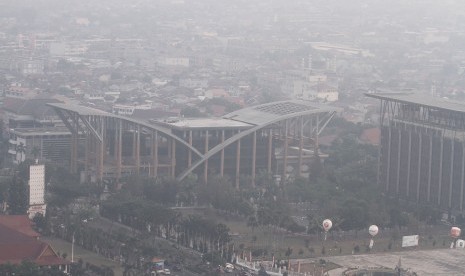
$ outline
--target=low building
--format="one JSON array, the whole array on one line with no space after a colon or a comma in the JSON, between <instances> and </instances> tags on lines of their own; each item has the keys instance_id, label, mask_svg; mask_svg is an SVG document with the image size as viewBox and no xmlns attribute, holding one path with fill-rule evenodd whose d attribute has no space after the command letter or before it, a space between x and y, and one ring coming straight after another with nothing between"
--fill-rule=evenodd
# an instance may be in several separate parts
<instances>
[{"instance_id":1,"label":"low building","mask_svg":"<svg viewBox=\"0 0 465 276\"><path fill-rule=\"evenodd\" d=\"M38 239L38 234L33 230L31 221L25 216L0 216L0 264L20 264L24 261L29 261L39 266L55 267L67 273L69 269L70 262L60 257L50 245Z\"/></svg>"}]
</instances>

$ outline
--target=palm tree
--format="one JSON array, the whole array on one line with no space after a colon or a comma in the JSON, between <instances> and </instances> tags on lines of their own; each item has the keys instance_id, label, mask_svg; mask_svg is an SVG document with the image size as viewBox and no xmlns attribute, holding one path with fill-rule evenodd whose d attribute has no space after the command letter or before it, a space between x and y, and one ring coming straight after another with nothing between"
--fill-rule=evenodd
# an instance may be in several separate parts
<instances>
[{"instance_id":1,"label":"palm tree","mask_svg":"<svg viewBox=\"0 0 465 276\"><path fill-rule=\"evenodd\" d=\"M26 151L26 146L21 142L20 141L19 145L16 146L16 152L20 154L20 158L18 163L22 163L24 161L23 159L23 155Z\"/></svg>"}]
</instances>

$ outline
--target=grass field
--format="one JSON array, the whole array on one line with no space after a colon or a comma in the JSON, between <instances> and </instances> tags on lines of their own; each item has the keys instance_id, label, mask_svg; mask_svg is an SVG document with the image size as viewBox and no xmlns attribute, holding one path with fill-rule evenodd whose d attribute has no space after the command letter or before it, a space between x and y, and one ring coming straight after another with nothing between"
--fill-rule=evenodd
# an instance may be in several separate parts
<instances>
[{"instance_id":1,"label":"grass field","mask_svg":"<svg viewBox=\"0 0 465 276\"><path fill-rule=\"evenodd\" d=\"M226 215L211 209L197 209L195 210L183 210L183 215L194 214L201 215L225 224L230 228L230 233L233 234L232 241L236 244L236 248L241 247L245 252L252 251L261 251L264 259L271 259L273 254L276 258L284 259L288 257L285 254L290 247L292 253L289 258L318 258L328 256L389 252L400 251L406 251L420 249L433 249L448 248L452 240L448 235L449 231L449 226L425 227L420 231L410 230L396 231L392 230L388 233L384 232L380 229L380 233L374 240L374 247L368 251L368 245L370 241L370 237L367 231L359 231L357 237L340 237L337 232L333 231L329 233L326 241L324 241L323 235L296 235L284 232L282 230L270 227L258 227L253 230L247 226L244 219ZM415 234L420 234L419 246L412 248L401 248L401 239L402 235L412 235Z\"/></svg>"},{"instance_id":2,"label":"grass field","mask_svg":"<svg viewBox=\"0 0 465 276\"><path fill-rule=\"evenodd\" d=\"M95 253L87 250L75 244L74 249L74 261L77 262L77 260L81 258L85 263L87 262L96 265L101 266L103 265L112 268L115 273L115 276L123 276L123 270L122 266L118 263L114 261L107 259L102 256ZM67 259L71 261L71 243L57 238L42 237L41 240L49 243L57 253L58 251L60 254L67 253Z\"/></svg>"}]
</instances>

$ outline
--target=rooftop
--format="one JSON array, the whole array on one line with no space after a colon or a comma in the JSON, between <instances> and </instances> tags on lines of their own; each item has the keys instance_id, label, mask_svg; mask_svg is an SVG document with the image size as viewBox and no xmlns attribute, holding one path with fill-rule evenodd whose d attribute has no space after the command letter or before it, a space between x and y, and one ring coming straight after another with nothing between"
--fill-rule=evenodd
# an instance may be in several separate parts
<instances>
[{"instance_id":1,"label":"rooftop","mask_svg":"<svg viewBox=\"0 0 465 276\"><path fill-rule=\"evenodd\" d=\"M161 121L156 121L156 123L160 123L171 128L183 129L202 128L207 128L211 129L218 128L224 129L225 128L235 128L233 129L242 128L247 128L252 127L250 124L238 121L222 118L175 118L173 119L169 119Z\"/></svg>"},{"instance_id":2,"label":"rooftop","mask_svg":"<svg viewBox=\"0 0 465 276\"><path fill-rule=\"evenodd\" d=\"M366 96L382 100L393 101L404 103L415 104L427 107L430 107L445 110L460 112L465 112L465 102L455 101L447 99L435 97L428 95L424 94L406 93L377 93L373 94L371 93L367 93Z\"/></svg>"},{"instance_id":3,"label":"rooftop","mask_svg":"<svg viewBox=\"0 0 465 276\"><path fill-rule=\"evenodd\" d=\"M38 136L57 135L69 135L72 133L66 128L60 128L54 127L56 128L16 128L11 131L14 133L20 136Z\"/></svg>"},{"instance_id":4,"label":"rooftop","mask_svg":"<svg viewBox=\"0 0 465 276\"><path fill-rule=\"evenodd\" d=\"M332 107L303 101L291 100L293 101L286 101L274 102L255 106L249 107L232 112L222 117L225 118L250 124L255 125L263 125L282 117L293 115L294 116L304 115L332 111L336 111L337 109Z\"/></svg>"},{"instance_id":5,"label":"rooftop","mask_svg":"<svg viewBox=\"0 0 465 276\"><path fill-rule=\"evenodd\" d=\"M72 111L84 116L90 116L94 115L99 116L107 116L112 114L98 109L80 105L74 104L53 103L48 103L48 105L57 108Z\"/></svg>"}]
</instances>

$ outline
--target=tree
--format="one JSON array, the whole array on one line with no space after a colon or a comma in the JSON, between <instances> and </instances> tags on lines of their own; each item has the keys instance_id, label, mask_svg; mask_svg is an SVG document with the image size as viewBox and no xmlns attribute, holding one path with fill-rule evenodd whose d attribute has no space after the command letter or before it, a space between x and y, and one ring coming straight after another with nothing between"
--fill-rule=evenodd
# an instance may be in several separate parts
<instances>
[{"instance_id":1,"label":"tree","mask_svg":"<svg viewBox=\"0 0 465 276\"><path fill-rule=\"evenodd\" d=\"M358 230L362 229L367 226L369 215L368 208L367 204L363 201L354 199L347 199L341 206L340 212L342 221L341 225L341 229L346 230Z\"/></svg>"},{"instance_id":2,"label":"tree","mask_svg":"<svg viewBox=\"0 0 465 276\"><path fill-rule=\"evenodd\" d=\"M9 213L13 215L22 215L26 214L29 204L29 199L28 201L29 195L28 187L25 181L15 175L11 181L10 180L8 201Z\"/></svg>"},{"instance_id":3,"label":"tree","mask_svg":"<svg viewBox=\"0 0 465 276\"><path fill-rule=\"evenodd\" d=\"M24 156L24 154L26 151L26 147L21 141L16 147L17 154L18 152L20 155L19 163L21 163L25 160L23 160Z\"/></svg>"}]
</instances>

